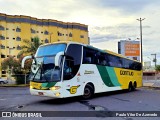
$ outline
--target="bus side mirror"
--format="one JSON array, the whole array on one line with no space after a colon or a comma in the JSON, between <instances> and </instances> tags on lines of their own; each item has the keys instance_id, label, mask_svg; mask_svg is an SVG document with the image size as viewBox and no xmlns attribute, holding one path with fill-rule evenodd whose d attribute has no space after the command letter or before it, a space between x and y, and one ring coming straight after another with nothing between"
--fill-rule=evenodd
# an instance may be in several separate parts
<instances>
[{"instance_id":1,"label":"bus side mirror","mask_svg":"<svg viewBox=\"0 0 160 120\"><path fill-rule=\"evenodd\" d=\"M32 59L33 59L35 64L37 65L37 61L34 55L32 54L31 53Z\"/></svg>"},{"instance_id":2,"label":"bus side mirror","mask_svg":"<svg viewBox=\"0 0 160 120\"><path fill-rule=\"evenodd\" d=\"M60 52L56 54L55 59L55 66L58 67L59 67L60 59L62 55L63 57L64 53L65 52Z\"/></svg>"},{"instance_id":3,"label":"bus side mirror","mask_svg":"<svg viewBox=\"0 0 160 120\"><path fill-rule=\"evenodd\" d=\"M24 68L24 64L27 59L32 59L32 56L25 56L22 60L21 67Z\"/></svg>"}]
</instances>

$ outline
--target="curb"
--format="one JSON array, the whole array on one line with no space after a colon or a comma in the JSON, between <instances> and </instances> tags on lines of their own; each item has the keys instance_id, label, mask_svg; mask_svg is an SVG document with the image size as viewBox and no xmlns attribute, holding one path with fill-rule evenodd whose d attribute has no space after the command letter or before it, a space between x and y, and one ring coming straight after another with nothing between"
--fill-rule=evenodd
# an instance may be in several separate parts
<instances>
[{"instance_id":1,"label":"curb","mask_svg":"<svg viewBox=\"0 0 160 120\"><path fill-rule=\"evenodd\" d=\"M14 84L8 85L3 84L5 85L0 85L0 87L29 87L29 84L24 84L18 85Z\"/></svg>"}]
</instances>

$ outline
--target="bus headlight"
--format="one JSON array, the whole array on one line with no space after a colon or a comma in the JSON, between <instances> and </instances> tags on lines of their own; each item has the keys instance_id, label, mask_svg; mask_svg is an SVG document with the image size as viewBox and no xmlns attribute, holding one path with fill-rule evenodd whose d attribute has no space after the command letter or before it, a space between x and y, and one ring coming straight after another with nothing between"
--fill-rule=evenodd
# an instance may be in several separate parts
<instances>
[{"instance_id":1,"label":"bus headlight","mask_svg":"<svg viewBox=\"0 0 160 120\"><path fill-rule=\"evenodd\" d=\"M60 86L54 86L49 89L51 90L57 90L61 88Z\"/></svg>"},{"instance_id":2,"label":"bus headlight","mask_svg":"<svg viewBox=\"0 0 160 120\"><path fill-rule=\"evenodd\" d=\"M30 89L33 89L33 86L30 86Z\"/></svg>"}]
</instances>

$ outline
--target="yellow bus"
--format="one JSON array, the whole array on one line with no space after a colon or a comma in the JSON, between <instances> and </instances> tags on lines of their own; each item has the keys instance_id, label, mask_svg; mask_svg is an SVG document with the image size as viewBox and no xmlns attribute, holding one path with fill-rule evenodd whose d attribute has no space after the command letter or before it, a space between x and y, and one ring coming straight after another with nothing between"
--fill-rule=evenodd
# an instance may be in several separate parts
<instances>
[{"instance_id":1,"label":"yellow bus","mask_svg":"<svg viewBox=\"0 0 160 120\"><path fill-rule=\"evenodd\" d=\"M30 93L33 95L43 96L47 96L57 98L63 98L77 96L82 96L87 99L91 97L96 93L100 93L103 92L120 90L127 89L130 91L142 86L142 66L140 62L134 60L128 59L120 55L106 50L106 51L101 50L92 46L74 42L59 42L57 43L53 43L40 46L36 52L35 56L26 56L22 61L22 66L24 68L25 60L32 58L33 60L31 69L30 88Z\"/></svg>"}]
</instances>

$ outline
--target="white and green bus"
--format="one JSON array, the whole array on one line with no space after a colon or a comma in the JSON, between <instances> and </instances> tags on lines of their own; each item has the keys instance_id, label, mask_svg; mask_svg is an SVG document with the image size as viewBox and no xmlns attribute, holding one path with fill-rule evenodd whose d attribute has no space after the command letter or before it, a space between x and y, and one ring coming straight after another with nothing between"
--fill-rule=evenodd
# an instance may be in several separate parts
<instances>
[{"instance_id":1,"label":"white and green bus","mask_svg":"<svg viewBox=\"0 0 160 120\"><path fill-rule=\"evenodd\" d=\"M126 89L133 90L138 87L142 87L142 67L140 62L128 59L118 54L109 51L105 51L95 48L91 46L73 42L59 42L57 43L47 44L39 47L35 55L36 56L26 56L22 61L22 66L24 68L25 60L32 58L33 60L31 69L30 88L30 92L32 95L47 96L57 98L63 98L77 96L82 96L85 98L90 98L94 94L103 92L121 90Z\"/></svg>"}]
</instances>

